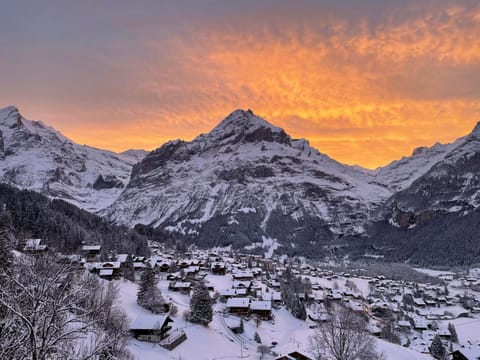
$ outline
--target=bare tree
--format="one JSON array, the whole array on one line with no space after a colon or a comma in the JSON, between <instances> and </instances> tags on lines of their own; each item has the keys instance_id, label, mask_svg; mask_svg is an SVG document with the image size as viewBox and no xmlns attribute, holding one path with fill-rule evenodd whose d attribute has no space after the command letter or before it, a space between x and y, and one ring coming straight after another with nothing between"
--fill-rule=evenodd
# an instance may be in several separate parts
<instances>
[{"instance_id":1,"label":"bare tree","mask_svg":"<svg viewBox=\"0 0 480 360\"><path fill-rule=\"evenodd\" d=\"M0 311L3 316L0 322L0 358L16 358L37 360L74 358L79 359L110 359L111 355L124 351L127 331L124 315L115 305L116 290L112 285L106 286L99 282L96 277L59 260L54 254L26 256L19 257L12 266L0 273Z\"/></svg>"},{"instance_id":2,"label":"bare tree","mask_svg":"<svg viewBox=\"0 0 480 360\"><path fill-rule=\"evenodd\" d=\"M320 360L362 360L383 359L382 355L377 353L374 340L368 333L366 329L366 320L361 316L346 308L336 308L329 321L321 324L310 338L310 351Z\"/></svg>"}]
</instances>

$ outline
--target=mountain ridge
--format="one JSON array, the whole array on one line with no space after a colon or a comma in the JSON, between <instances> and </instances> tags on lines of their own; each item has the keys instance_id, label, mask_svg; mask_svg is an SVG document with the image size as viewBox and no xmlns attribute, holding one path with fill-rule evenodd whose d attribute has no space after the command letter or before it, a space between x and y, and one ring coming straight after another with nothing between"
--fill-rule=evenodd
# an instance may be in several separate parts
<instances>
[{"instance_id":1,"label":"mountain ridge","mask_svg":"<svg viewBox=\"0 0 480 360\"><path fill-rule=\"evenodd\" d=\"M209 132L198 136L191 141L173 140L148 153L142 150L129 150L119 154L75 143L44 123L25 119L16 107L10 106L0 110L0 181L22 188L35 190L54 198L60 198L93 212L97 212L114 222L132 227L139 223L165 229L176 236L206 246L232 246L261 252L268 247L291 253L307 255L328 253L330 246L344 238L358 238L363 242L382 243L373 227L378 225L407 230L403 235L407 240L413 233L407 229L423 226L434 218L448 215L449 222L453 224L459 216L476 211L480 204L480 153L480 123L467 135L451 143L415 148L412 154L373 171L361 167L342 164L310 146L307 139L293 139L282 129L266 121L249 110L235 110Z\"/></svg>"}]
</instances>

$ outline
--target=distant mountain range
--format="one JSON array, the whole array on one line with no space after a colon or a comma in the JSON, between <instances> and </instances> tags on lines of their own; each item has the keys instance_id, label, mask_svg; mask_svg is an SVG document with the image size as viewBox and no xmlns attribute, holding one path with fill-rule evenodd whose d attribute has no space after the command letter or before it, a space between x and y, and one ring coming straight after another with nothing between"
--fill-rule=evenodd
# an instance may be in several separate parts
<instances>
[{"instance_id":1,"label":"distant mountain range","mask_svg":"<svg viewBox=\"0 0 480 360\"><path fill-rule=\"evenodd\" d=\"M282 129L274 126L250 111L235 110L208 134L202 134L190 142L178 140L172 141L149 153L142 151L128 151L120 154L76 144L45 124L24 119L15 107L0 108L0 181L20 188L31 189L51 197L63 199L91 212L95 212L117 223L131 226L145 224L165 229L177 237L205 246L244 248L254 252L270 252L274 250L285 253L313 256L333 253L391 258L397 260L423 262L414 255L423 251L413 250L421 241L431 243L449 241L432 238L423 232L441 219L449 219L450 228L471 218L473 230L480 201L480 125L468 135L450 144L415 149L411 155L374 171L342 164L313 148L303 139L293 139ZM480 261L480 252L476 255L474 250L468 262ZM392 241L384 238L389 233Z\"/></svg>"}]
</instances>

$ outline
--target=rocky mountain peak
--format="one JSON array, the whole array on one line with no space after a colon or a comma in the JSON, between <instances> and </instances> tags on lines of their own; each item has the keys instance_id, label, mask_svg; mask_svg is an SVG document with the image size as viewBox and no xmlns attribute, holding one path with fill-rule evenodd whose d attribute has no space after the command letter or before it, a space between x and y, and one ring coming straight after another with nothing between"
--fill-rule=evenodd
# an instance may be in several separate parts
<instances>
[{"instance_id":1,"label":"rocky mountain peak","mask_svg":"<svg viewBox=\"0 0 480 360\"><path fill-rule=\"evenodd\" d=\"M1 124L6 126L13 127L23 127L22 118L18 108L14 106L6 106L8 107L1 108L0 111L0 118Z\"/></svg>"},{"instance_id":2,"label":"rocky mountain peak","mask_svg":"<svg viewBox=\"0 0 480 360\"><path fill-rule=\"evenodd\" d=\"M270 142L276 142L290 145L291 138L286 134L284 130L271 124L262 118L254 114L252 110L245 110L239 109L234 111L230 114L208 134L197 137L197 142L206 140L211 143L215 143L217 146L238 144L243 143L255 143L263 141Z\"/></svg>"},{"instance_id":3,"label":"rocky mountain peak","mask_svg":"<svg viewBox=\"0 0 480 360\"><path fill-rule=\"evenodd\" d=\"M475 126L470 134L470 135L474 135L478 137L480 137L480 120Z\"/></svg>"}]
</instances>

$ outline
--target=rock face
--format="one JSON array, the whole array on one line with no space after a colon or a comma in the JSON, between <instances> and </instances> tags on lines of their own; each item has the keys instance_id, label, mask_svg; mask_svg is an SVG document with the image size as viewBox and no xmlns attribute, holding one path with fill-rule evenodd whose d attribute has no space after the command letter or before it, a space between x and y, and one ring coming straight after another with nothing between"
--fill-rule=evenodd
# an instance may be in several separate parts
<instances>
[{"instance_id":1,"label":"rock face","mask_svg":"<svg viewBox=\"0 0 480 360\"><path fill-rule=\"evenodd\" d=\"M101 213L114 221L132 226L139 223L165 228L178 236L193 240L207 246L261 247L282 246L286 250L304 253L315 249L318 253L319 245L345 234L357 234L363 231L362 224L366 221L368 214L391 195L391 191L377 181L372 174L339 163L309 146L307 140L294 140L281 129L270 124L249 111L237 110L232 113L208 134L202 134L191 142L173 141L165 144L145 157L142 162L134 166L129 184L115 202Z\"/></svg>"},{"instance_id":2,"label":"rock face","mask_svg":"<svg viewBox=\"0 0 480 360\"><path fill-rule=\"evenodd\" d=\"M39 121L31 121L23 118L17 108L10 106L0 110L0 181L25 189L35 190L51 197L56 197L64 199L78 206L91 211L97 211L108 205L115 200L129 180L132 167L142 155L139 151L135 155L127 154L119 154L76 144L52 128Z\"/></svg>"}]
</instances>

